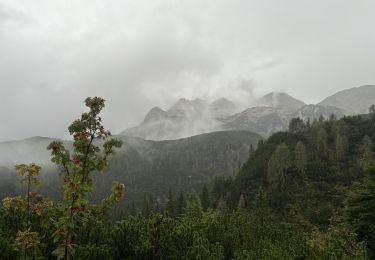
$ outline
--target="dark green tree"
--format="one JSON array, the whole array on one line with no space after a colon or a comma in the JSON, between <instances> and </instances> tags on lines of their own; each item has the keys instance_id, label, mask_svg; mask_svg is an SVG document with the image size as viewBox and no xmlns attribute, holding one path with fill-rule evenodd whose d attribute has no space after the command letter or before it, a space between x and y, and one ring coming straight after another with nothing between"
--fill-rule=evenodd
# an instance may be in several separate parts
<instances>
[{"instance_id":1,"label":"dark green tree","mask_svg":"<svg viewBox=\"0 0 375 260\"><path fill-rule=\"evenodd\" d=\"M291 119L291 120L289 124L289 132L294 133L300 133L306 130L306 125L304 121L298 117Z\"/></svg>"},{"instance_id":2,"label":"dark green tree","mask_svg":"<svg viewBox=\"0 0 375 260\"><path fill-rule=\"evenodd\" d=\"M303 142L299 141L296 145L296 146L294 150L294 162L297 169L301 175L301 176L305 177L305 175L307 164L308 159L307 156L306 148Z\"/></svg>"},{"instance_id":3,"label":"dark green tree","mask_svg":"<svg viewBox=\"0 0 375 260\"><path fill-rule=\"evenodd\" d=\"M316 143L317 151L319 156L325 158L327 157L329 153L328 142L328 137L327 133L324 128L321 127L318 132L317 135L317 139Z\"/></svg>"},{"instance_id":4,"label":"dark green tree","mask_svg":"<svg viewBox=\"0 0 375 260\"><path fill-rule=\"evenodd\" d=\"M374 147L373 143L371 139L368 135L365 135L362 140L360 148L361 156L362 156L361 158L366 160L370 160L374 158L374 150L373 152Z\"/></svg>"},{"instance_id":5,"label":"dark green tree","mask_svg":"<svg viewBox=\"0 0 375 260\"><path fill-rule=\"evenodd\" d=\"M180 216L184 213L184 208L185 210L186 205L183 193L181 190L176 206L176 213L179 217Z\"/></svg>"},{"instance_id":6,"label":"dark green tree","mask_svg":"<svg viewBox=\"0 0 375 260\"><path fill-rule=\"evenodd\" d=\"M173 198L173 194L171 188L168 193L168 196L166 206L166 213L169 215L167 216L174 217L175 215L175 202Z\"/></svg>"},{"instance_id":7,"label":"dark green tree","mask_svg":"<svg viewBox=\"0 0 375 260\"><path fill-rule=\"evenodd\" d=\"M345 203L346 207L345 210L348 220L354 228L355 231L358 235L360 240L364 240L369 248L371 258L375 257L375 161L372 161L367 164L366 169L367 176L364 182L355 185L351 190Z\"/></svg>"},{"instance_id":8,"label":"dark green tree","mask_svg":"<svg viewBox=\"0 0 375 260\"><path fill-rule=\"evenodd\" d=\"M348 148L348 141L345 135L343 134L337 133L339 134L336 134L335 144L336 152L336 156L337 160L341 161L345 159L347 154Z\"/></svg>"},{"instance_id":9,"label":"dark green tree","mask_svg":"<svg viewBox=\"0 0 375 260\"><path fill-rule=\"evenodd\" d=\"M202 189L201 198L201 199L203 210L206 211L210 206L210 194L208 189L205 183Z\"/></svg>"},{"instance_id":10,"label":"dark green tree","mask_svg":"<svg viewBox=\"0 0 375 260\"><path fill-rule=\"evenodd\" d=\"M203 210L201 202L197 193L193 190L190 195L190 197L187 203L186 208L186 213L185 211L186 216L190 217L191 218L201 218L203 215Z\"/></svg>"},{"instance_id":11,"label":"dark green tree","mask_svg":"<svg viewBox=\"0 0 375 260\"><path fill-rule=\"evenodd\" d=\"M270 185L274 187L278 187L283 190L285 183L285 173L287 169L291 166L291 158L288 146L284 143L280 143L282 144L278 145L275 151L271 157L268 163L267 176L267 180Z\"/></svg>"}]
</instances>

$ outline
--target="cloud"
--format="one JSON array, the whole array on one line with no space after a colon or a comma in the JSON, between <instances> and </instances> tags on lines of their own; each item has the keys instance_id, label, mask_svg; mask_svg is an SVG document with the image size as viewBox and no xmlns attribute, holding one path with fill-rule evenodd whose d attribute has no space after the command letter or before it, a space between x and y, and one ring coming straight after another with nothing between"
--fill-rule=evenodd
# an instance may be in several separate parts
<instances>
[{"instance_id":1,"label":"cloud","mask_svg":"<svg viewBox=\"0 0 375 260\"><path fill-rule=\"evenodd\" d=\"M37 0L0 0L0 117L4 122L0 128L0 141L36 135L66 137L66 127L84 109L82 102L86 96L100 95L107 99L107 107L104 112L105 123L115 133L140 122L147 111L155 105L166 109L180 97L213 99L223 96L249 104L256 97L269 91L286 91L308 102L315 102L327 95L339 90L375 81L372 69L375 65L375 36L369 25L374 23L375 19L371 12L375 6L374 1L344 2L337 0L304 2L296 0L281 1L204 0L110 1L97 0L57 1Z\"/></svg>"}]
</instances>

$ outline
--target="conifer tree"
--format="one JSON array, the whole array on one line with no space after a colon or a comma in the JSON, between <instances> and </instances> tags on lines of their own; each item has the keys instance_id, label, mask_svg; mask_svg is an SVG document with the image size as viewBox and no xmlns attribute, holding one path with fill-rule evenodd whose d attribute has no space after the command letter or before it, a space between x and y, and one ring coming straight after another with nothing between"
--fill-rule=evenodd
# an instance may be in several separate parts
<instances>
[{"instance_id":1,"label":"conifer tree","mask_svg":"<svg viewBox=\"0 0 375 260\"><path fill-rule=\"evenodd\" d=\"M365 181L361 183L354 186L349 193L346 202L346 215L349 221L354 228L360 239L366 241L367 246L370 250L370 257L372 260L375 256L375 161L370 161L367 165L366 171L367 175Z\"/></svg>"},{"instance_id":2,"label":"conifer tree","mask_svg":"<svg viewBox=\"0 0 375 260\"><path fill-rule=\"evenodd\" d=\"M290 159L290 154L288 146L284 143L280 143L282 144L278 145L275 151L271 157L268 164L267 175L267 180L270 185L274 187L280 187L278 188L282 189L284 188L285 180L285 171L289 168L291 163Z\"/></svg>"},{"instance_id":3,"label":"conifer tree","mask_svg":"<svg viewBox=\"0 0 375 260\"><path fill-rule=\"evenodd\" d=\"M371 139L368 135L365 135L362 140L360 148L361 155L362 159L369 160L373 159L374 157L374 150L373 152L374 147L373 143Z\"/></svg>"},{"instance_id":4,"label":"conifer tree","mask_svg":"<svg viewBox=\"0 0 375 260\"><path fill-rule=\"evenodd\" d=\"M291 119L291 120L289 124L289 132L294 133L299 133L303 132L306 128L306 126L303 120L298 117Z\"/></svg>"},{"instance_id":5,"label":"conifer tree","mask_svg":"<svg viewBox=\"0 0 375 260\"><path fill-rule=\"evenodd\" d=\"M258 224L262 227L264 226L266 222L270 215L270 208L268 203L268 199L266 194L262 188L263 187L260 187L257 192L254 200L252 209L257 223Z\"/></svg>"},{"instance_id":6,"label":"conifer tree","mask_svg":"<svg viewBox=\"0 0 375 260\"><path fill-rule=\"evenodd\" d=\"M166 212L170 217L174 217L175 213L175 203L173 198L173 194L171 189L169 189L167 201L166 206Z\"/></svg>"},{"instance_id":7,"label":"conifer tree","mask_svg":"<svg viewBox=\"0 0 375 260\"><path fill-rule=\"evenodd\" d=\"M190 197L187 203L186 208L186 216L193 218L201 218L203 214L203 210L201 202L197 193L193 190L190 195Z\"/></svg>"},{"instance_id":8,"label":"conifer tree","mask_svg":"<svg viewBox=\"0 0 375 260\"><path fill-rule=\"evenodd\" d=\"M305 175L307 160L307 154L305 144L304 146L303 142L299 141L296 145L294 152L294 154L295 166L302 176L306 176Z\"/></svg>"},{"instance_id":9,"label":"conifer tree","mask_svg":"<svg viewBox=\"0 0 375 260\"><path fill-rule=\"evenodd\" d=\"M184 213L185 205L185 198L184 200L183 192L181 191L177 202L176 209L176 214L178 215L182 215Z\"/></svg>"},{"instance_id":10,"label":"conifer tree","mask_svg":"<svg viewBox=\"0 0 375 260\"><path fill-rule=\"evenodd\" d=\"M209 191L206 185L205 183L202 189L201 199L202 203L203 210L205 211L209 208L210 204L210 196Z\"/></svg>"},{"instance_id":11,"label":"conifer tree","mask_svg":"<svg viewBox=\"0 0 375 260\"><path fill-rule=\"evenodd\" d=\"M317 150L318 154L322 157L327 157L329 152L328 147L328 137L326 132L324 128L322 127L321 127L318 132L317 137L316 146L317 144Z\"/></svg>"},{"instance_id":12,"label":"conifer tree","mask_svg":"<svg viewBox=\"0 0 375 260\"><path fill-rule=\"evenodd\" d=\"M219 202L218 200L217 210L223 213L228 211L229 208L228 207L227 203L223 197L220 197Z\"/></svg>"},{"instance_id":13,"label":"conifer tree","mask_svg":"<svg viewBox=\"0 0 375 260\"><path fill-rule=\"evenodd\" d=\"M249 152L249 158L251 158L255 151L255 149L253 145L251 144L250 143Z\"/></svg>"},{"instance_id":14,"label":"conifer tree","mask_svg":"<svg viewBox=\"0 0 375 260\"><path fill-rule=\"evenodd\" d=\"M341 161L345 159L347 153L348 147L348 141L345 135L343 134L338 134L340 133L336 134L335 144L336 152L336 156L339 161Z\"/></svg>"},{"instance_id":15,"label":"conifer tree","mask_svg":"<svg viewBox=\"0 0 375 260\"><path fill-rule=\"evenodd\" d=\"M241 193L241 195L238 202L237 206L237 210L241 210L245 209L246 205L245 199L243 195Z\"/></svg>"}]
</instances>

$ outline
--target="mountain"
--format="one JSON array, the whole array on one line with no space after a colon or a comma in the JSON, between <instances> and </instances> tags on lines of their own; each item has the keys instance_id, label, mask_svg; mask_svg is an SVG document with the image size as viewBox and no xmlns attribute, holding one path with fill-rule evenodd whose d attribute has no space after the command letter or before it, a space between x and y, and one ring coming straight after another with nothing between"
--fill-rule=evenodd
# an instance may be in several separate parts
<instances>
[{"instance_id":1,"label":"mountain","mask_svg":"<svg viewBox=\"0 0 375 260\"><path fill-rule=\"evenodd\" d=\"M307 104L285 93L280 93L274 92L264 95L255 102L255 106L251 106L243 111L238 110L239 106L235 103L227 99L223 98L216 100L210 104L200 99L191 100L181 99L174 105L170 109L165 111L157 107L152 108L143 121L139 126L122 131L121 135L133 136L151 140L171 140L190 136L205 133L224 130L245 130L257 133L264 137L267 137L276 132L286 130L291 119L295 117L299 117L305 120L309 119L312 121L317 119L321 116L328 119L332 114L339 118L345 115L366 113L371 105L375 103L375 85L367 85L338 92L332 96L327 98L318 104Z\"/></svg>"},{"instance_id":2,"label":"mountain","mask_svg":"<svg viewBox=\"0 0 375 260\"><path fill-rule=\"evenodd\" d=\"M340 108L345 110L346 114L360 114L367 113L370 106L375 103L375 85L364 85L364 86L353 88L348 89L338 92L332 96L328 97L319 103L319 105L324 106L332 106Z\"/></svg>"},{"instance_id":3,"label":"mountain","mask_svg":"<svg viewBox=\"0 0 375 260\"><path fill-rule=\"evenodd\" d=\"M11 168L13 168L15 164L37 162L41 165L50 165L50 152L46 148L50 142L57 139L55 139L44 137L40 137L38 136L18 141L12 141L4 142L0 143L0 166L5 166Z\"/></svg>"},{"instance_id":4,"label":"mountain","mask_svg":"<svg viewBox=\"0 0 375 260\"><path fill-rule=\"evenodd\" d=\"M103 172L95 174L96 182L93 199L97 200L107 195L113 181L117 180L126 184L126 197L124 204L133 201L140 204L146 194L150 194L161 201L169 188L173 188L176 192L182 191L187 192L194 188L199 191L204 183L213 179L215 175L233 176L248 158L250 145L256 146L261 137L257 134L246 131L225 131L205 134L177 140L165 141L151 141L129 136L118 136L124 143L123 147L118 150L117 156L111 159L110 167ZM54 139L38 137L14 142L0 143L0 151L5 151L10 147L22 147L31 154L20 154L16 148L8 151L9 159L17 156L17 163L26 162L43 163L50 160L48 150L45 159L41 157L44 153L49 142ZM56 168L50 164L44 166L41 176L42 180L41 193L56 200L61 197L61 179ZM2 176L0 171L0 183L4 183ZM10 185L14 185L14 180L8 180ZM70 148L72 143L66 142Z\"/></svg>"},{"instance_id":5,"label":"mountain","mask_svg":"<svg viewBox=\"0 0 375 260\"><path fill-rule=\"evenodd\" d=\"M331 115L335 115L338 118L342 118L345 114L345 110L335 107L331 106L311 105L305 105L296 111L292 113L287 116L287 121L290 121L290 119L298 117L304 120L304 121L309 120L307 119L314 120L319 119L320 116L322 116L326 119L328 119Z\"/></svg>"},{"instance_id":6,"label":"mountain","mask_svg":"<svg viewBox=\"0 0 375 260\"><path fill-rule=\"evenodd\" d=\"M216 100L210 104L210 110L213 117L218 120L223 119L237 112L238 108L238 106L233 102L225 98L221 98Z\"/></svg>"},{"instance_id":7,"label":"mountain","mask_svg":"<svg viewBox=\"0 0 375 260\"><path fill-rule=\"evenodd\" d=\"M288 123L292 115L297 113L302 114L304 118L311 117L312 120L320 116L316 115L320 110L325 116L328 112L324 108L312 109L303 108L306 106L303 102L296 99L285 93L270 93L260 98L256 103L260 106L253 107L246 109L241 112L238 111L239 106L235 103L225 98L221 98L214 101L210 104L200 99L191 100L183 99L178 100L171 108L165 111L158 107L154 107L149 111L140 125L123 131L120 135L139 137L143 139L152 140L173 140L210 132L225 130L244 130L257 133L264 137L268 136L275 132L287 129Z\"/></svg>"},{"instance_id":8,"label":"mountain","mask_svg":"<svg viewBox=\"0 0 375 260\"><path fill-rule=\"evenodd\" d=\"M164 140L177 139L213 131L219 130L217 121L211 112L209 104L200 99L191 100L181 99L169 109L165 111L157 107L150 110L143 121L140 125L126 130L120 134L123 135L138 137L149 140ZM225 109L217 108L216 112L219 114L225 113Z\"/></svg>"},{"instance_id":9,"label":"mountain","mask_svg":"<svg viewBox=\"0 0 375 260\"><path fill-rule=\"evenodd\" d=\"M278 93L272 92L260 98L257 103L261 106L266 106L273 107L286 112L295 111L299 109L305 105L305 103L297 99L296 99L289 95L285 93Z\"/></svg>"},{"instance_id":10,"label":"mountain","mask_svg":"<svg viewBox=\"0 0 375 260\"><path fill-rule=\"evenodd\" d=\"M275 132L284 130L288 127L288 122L284 118L282 114L276 108L270 107L253 107L231 116L222 121L223 123L223 129L228 130L245 130L254 132L259 134L262 136L268 136Z\"/></svg>"},{"instance_id":11,"label":"mountain","mask_svg":"<svg viewBox=\"0 0 375 260\"><path fill-rule=\"evenodd\" d=\"M17 176L15 172L6 167L2 166L0 166L0 199L9 196L15 195L16 187L16 178Z\"/></svg>"}]
</instances>

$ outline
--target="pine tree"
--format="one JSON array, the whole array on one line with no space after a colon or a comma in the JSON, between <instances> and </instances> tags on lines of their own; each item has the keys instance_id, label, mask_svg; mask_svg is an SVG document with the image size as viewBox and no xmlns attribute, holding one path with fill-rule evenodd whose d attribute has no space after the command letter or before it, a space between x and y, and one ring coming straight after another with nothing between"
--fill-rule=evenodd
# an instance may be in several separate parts
<instances>
[{"instance_id":1,"label":"pine tree","mask_svg":"<svg viewBox=\"0 0 375 260\"><path fill-rule=\"evenodd\" d=\"M254 200L252 209L257 223L259 225L262 227L264 226L267 220L270 216L271 211L269 206L268 199L265 192L263 190L261 186L258 190Z\"/></svg>"},{"instance_id":2,"label":"pine tree","mask_svg":"<svg viewBox=\"0 0 375 260\"><path fill-rule=\"evenodd\" d=\"M336 155L337 159L340 161L344 160L346 158L348 147L348 141L345 135L343 134L337 134L336 137L335 141Z\"/></svg>"},{"instance_id":3,"label":"pine tree","mask_svg":"<svg viewBox=\"0 0 375 260\"><path fill-rule=\"evenodd\" d=\"M329 152L328 147L328 137L326 132L324 128L320 128L317 135L317 140L316 145L317 143L317 148L318 154L322 157L327 157Z\"/></svg>"},{"instance_id":4,"label":"pine tree","mask_svg":"<svg viewBox=\"0 0 375 260\"><path fill-rule=\"evenodd\" d=\"M374 153L373 151L374 147L373 143L371 139L368 135L365 135L362 140L361 144L360 151L362 155L362 158L366 160L369 160L374 158Z\"/></svg>"},{"instance_id":5,"label":"pine tree","mask_svg":"<svg viewBox=\"0 0 375 260\"><path fill-rule=\"evenodd\" d=\"M306 128L306 126L303 120L298 117L291 119L291 120L289 124L289 132L294 133L299 133L303 132Z\"/></svg>"},{"instance_id":6,"label":"pine tree","mask_svg":"<svg viewBox=\"0 0 375 260\"><path fill-rule=\"evenodd\" d=\"M375 256L375 162L371 161L367 166L366 172L367 174L365 181L359 184L355 185L349 193L346 202L346 215L349 221L355 229L355 232L359 235L359 239L365 241L370 251L370 257L372 260Z\"/></svg>"},{"instance_id":7,"label":"pine tree","mask_svg":"<svg viewBox=\"0 0 375 260\"><path fill-rule=\"evenodd\" d=\"M151 207L153 206L150 205L150 201L147 196L145 196L143 202L142 211L142 215L147 217L148 216L150 215L152 211Z\"/></svg>"},{"instance_id":8,"label":"pine tree","mask_svg":"<svg viewBox=\"0 0 375 260\"><path fill-rule=\"evenodd\" d=\"M223 213L228 211L228 209L229 209L227 204L224 198L222 197L221 196L218 202L217 209L217 210Z\"/></svg>"},{"instance_id":9,"label":"pine tree","mask_svg":"<svg viewBox=\"0 0 375 260\"><path fill-rule=\"evenodd\" d=\"M241 193L241 195L238 202L237 206L237 210L241 210L245 209L246 205L245 199L243 195Z\"/></svg>"},{"instance_id":10,"label":"pine tree","mask_svg":"<svg viewBox=\"0 0 375 260\"><path fill-rule=\"evenodd\" d=\"M306 176L305 175L307 160L307 154L305 144L304 146L303 142L299 141L296 145L294 152L295 166L302 176Z\"/></svg>"},{"instance_id":11,"label":"pine tree","mask_svg":"<svg viewBox=\"0 0 375 260\"><path fill-rule=\"evenodd\" d=\"M201 218L203 214L203 210L201 202L197 193L193 190L190 195L189 201L187 202L186 209L186 216L193 218Z\"/></svg>"},{"instance_id":12,"label":"pine tree","mask_svg":"<svg viewBox=\"0 0 375 260\"><path fill-rule=\"evenodd\" d=\"M168 197L166 207L166 213L171 217L175 216L175 202L174 202L172 190L170 188L168 195Z\"/></svg>"},{"instance_id":13,"label":"pine tree","mask_svg":"<svg viewBox=\"0 0 375 260\"><path fill-rule=\"evenodd\" d=\"M201 199L202 203L203 210L205 211L209 208L210 204L210 196L209 191L206 185L205 183L202 189Z\"/></svg>"},{"instance_id":14,"label":"pine tree","mask_svg":"<svg viewBox=\"0 0 375 260\"><path fill-rule=\"evenodd\" d=\"M249 149L249 158L251 158L255 151L254 147L251 143Z\"/></svg>"},{"instance_id":15,"label":"pine tree","mask_svg":"<svg viewBox=\"0 0 375 260\"><path fill-rule=\"evenodd\" d=\"M184 213L185 205L185 200L183 194L183 193L181 190L179 197L178 202L177 200L176 210L176 214L178 215L182 215Z\"/></svg>"},{"instance_id":16,"label":"pine tree","mask_svg":"<svg viewBox=\"0 0 375 260\"><path fill-rule=\"evenodd\" d=\"M289 168L291 163L290 160L290 154L288 146L284 143L280 143L282 144L278 145L275 151L271 157L268 164L267 175L267 180L270 185L274 187L278 187L281 189L285 188L284 187L285 181L285 171Z\"/></svg>"}]
</instances>

